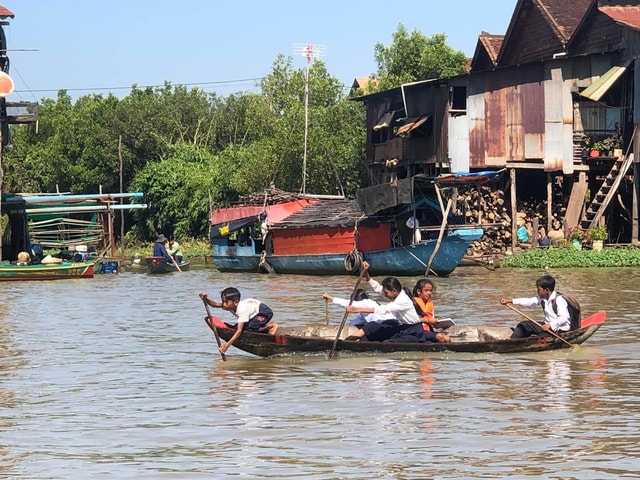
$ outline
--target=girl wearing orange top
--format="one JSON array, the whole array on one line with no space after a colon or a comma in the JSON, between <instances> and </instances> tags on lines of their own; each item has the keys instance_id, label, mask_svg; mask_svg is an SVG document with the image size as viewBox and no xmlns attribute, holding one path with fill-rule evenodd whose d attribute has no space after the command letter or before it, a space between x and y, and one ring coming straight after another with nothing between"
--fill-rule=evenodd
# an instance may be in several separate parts
<instances>
[{"instance_id":1,"label":"girl wearing orange top","mask_svg":"<svg viewBox=\"0 0 640 480\"><path fill-rule=\"evenodd\" d=\"M434 331L433 324L438 323L434 316L434 306L432 296L434 289L434 283L427 279L419 279L413 289L413 296L416 303L421 311L421 320L425 331Z\"/></svg>"}]
</instances>

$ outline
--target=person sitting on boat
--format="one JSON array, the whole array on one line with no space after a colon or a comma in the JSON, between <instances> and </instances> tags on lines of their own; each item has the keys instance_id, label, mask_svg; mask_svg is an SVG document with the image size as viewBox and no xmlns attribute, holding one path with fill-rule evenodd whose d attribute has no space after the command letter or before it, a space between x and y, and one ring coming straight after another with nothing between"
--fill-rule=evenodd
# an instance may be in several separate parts
<instances>
[{"instance_id":1,"label":"person sitting on boat","mask_svg":"<svg viewBox=\"0 0 640 480\"><path fill-rule=\"evenodd\" d=\"M30 264L31 263L31 259L29 253L25 251L22 251L18 253L18 255L16 265L21 266L25 266Z\"/></svg>"},{"instance_id":2,"label":"person sitting on boat","mask_svg":"<svg viewBox=\"0 0 640 480\"><path fill-rule=\"evenodd\" d=\"M394 277L387 277L380 283L370 277L368 272L369 263L364 261L362 265L364 272L364 278L375 292L382 293L391 301L386 304L382 304L375 307L357 307L349 304L345 310L354 313L374 313L380 315L391 314L395 319L378 322L370 322L365 324L356 332L345 340L356 341L363 339L374 341L421 342L447 341L445 334L424 331L417 307L410 293L405 290L398 279Z\"/></svg>"},{"instance_id":3,"label":"person sitting on boat","mask_svg":"<svg viewBox=\"0 0 640 480\"><path fill-rule=\"evenodd\" d=\"M168 243L168 253L172 256L176 263L182 263L183 259L183 254L182 249L179 243L174 240L174 235L170 235Z\"/></svg>"},{"instance_id":4,"label":"person sitting on boat","mask_svg":"<svg viewBox=\"0 0 640 480\"><path fill-rule=\"evenodd\" d=\"M30 244L31 256L31 264L37 264L41 263L41 262L44 257L44 253L42 245L35 240L31 240Z\"/></svg>"},{"instance_id":5,"label":"person sitting on boat","mask_svg":"<svg viewBox=\"0 0 640 480\"><path fill-rule=\"evenodd\" d=\"M168 252L165 245L168 242L164 234L159 234L154 244L153 249L153 257L163 257L167 263L174 264L174 259Z\"/></svg>"},{"instance_id":6,"label":"person sitting on boat","mask_svg":"<svg viewBox=\"0 0 640 480\"><path fill-rule=\"evenodd\" d=\"M533 306L542 305L544 311L545 321L542 325L530 320L523 321L518 324L512 333L511 338L524 338L529 336L542 334L550 330L553 332L563 331L564 332L569 331L571 324L567 301L555 291L555 279L550 275L543 275L536 280L537 296L529 298L515 298L511 299L503 298L499 301L502 305L511 304L525 306Z\"/></svg>"},{"instance_id":7,"label":"person sitting on boat","mask_svg":"<svg viewBox=\"0 0 640 480\"><path fill-rule=\"evenodd\" d=\"M428 279L424 278L417 281L413 289L413 298L419 309L419 313L421 317L422 325L424 330L430 332L435 332L435 326L438 322L434 314L434 305L432 295L435 289L434 283ZM450 338L447 334L442 333L440 341L447 343L450 342Z\"/></svg>"},{"instance_id":8,"label":"person sitting on boat","mask_svg":"<svg viewBox=\"0 0 640 480\"><path fill-rule=\"evenodd\" d=\"M360 328L365 324L369 322L381 322L385 320L390 320L395 318L392 314L383 315L379 315L375 313L367 313L361 312L358 316L350 321L348 325L356 326ZM354 295L352 305L358 307L367 307L374 308L380 305L374 300L369 298L367 292L363 289L357 289ZM346 307L350 304L350 300L333 296L327 293L323 293L323 297L333 303L342 307Z\"/></svg>"},{"instance_id":9,"label":"person sitting on boat","mask_svg":"<svg viewBox=\"0 0 640 480\"><path fill-rule=\"evenodd\" d=\"M239 338L243 331L257 332L262 333L275 334L279 324L270 322L273 316L273 311L268 305L254 298L248 298L242 301L240 291L234 287L228 287L221 291L221 302L219 303L209 299L207 292L201 292L199 295L208 305L228 311L237 317L237 321L236 330L233 336L225 343L221 345L219 349L220 353L225 353L232 344Z\"/></svg>"}]
</instances>

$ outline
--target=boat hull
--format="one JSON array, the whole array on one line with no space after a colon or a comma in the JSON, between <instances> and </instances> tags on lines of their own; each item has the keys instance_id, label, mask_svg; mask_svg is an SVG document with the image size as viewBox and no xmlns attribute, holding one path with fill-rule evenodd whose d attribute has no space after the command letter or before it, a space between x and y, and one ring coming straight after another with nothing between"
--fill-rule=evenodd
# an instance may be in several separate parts
<instances>
[{"instance_id":1,"label":"boat hull","mask_svg":"<svg viewBox=\"0 0 640 480\"><path fill-rule=\"evenodd\" d=\"M176 272L178 271L178 267L174 264L170 264L165 261L163 257L152 257L146 257L147 266L150 274L164 274ZM189 270L190 262L184 261L178 264L180 271L185 271Z\"/></svg>"},{"instance_id":2,"label":"boat hull","mask_svg":"<svg viewBox=\"0 0 640 480\"><path fill-rule=\"evenodd\" d=\"M80 263L66 262L55 264L42 264L21 266L13 265L0 265L0 281L25 281L48 280L54 280L78 278L92 278L94 275L94 270L95 262L82 262Z\"/></svg>"},{"instance_id":3,"label":"boat hull","mask_svg":"<svg viewBox=\"0 0 640 480\"><path fill-rule=\"evenodd\" d=\"M222 272L260 272L261 255L255 253L254 246L233 246L213 245L212 252L212 260L217 269Z\"/></svg>"},{"instance_id":4,"label":"boat hull","mask_svg":"<svg viewBox=\"0 0 640 480\"><path fill-rule=\"evenodd\" d=\"M341 340L337 341L336 351L349 354L436 353L440 352L465 353L528 353L567 348L584 343L599 329L606 319L606 312L599 312L584 320L580 329L559 333L560 338L545 335L516 339L509 339L510 329L499 331L491 327L466 327L468 332L475 332L456 337L454 333L448 330L452 339L452 343L422 343L345 341L350 332L347 328L342 331ZM332 350L338 327L279 327L275 335L245 331L232 345L243 351L260 357L310 355L327 354ZM229 327L216 317L204 318L211 329L214 324L220 337L227 342L236 331Z\"/></svg>"},{"instance_id":5,"label":"boat hull","mask_svg":"<svg viewBox=\"0 0 640 480\"><path fill-rule=\"evenodd\" d=\"M438 246L438 249L429 269L431 274L439 276L447 276L457 267L472 242L480 238L483 233L483 229L472 229L461 232L455 231L443 238L439 246L436 239L424 241L413 245L376 251L361 252L363 258L371 265L369 271L371 275L387 275L402 276L425 275L430 257ZM345 253L334 254L328 254L267 255L266 260L276 273L285 274L331 275L339 275L349 273L345 266Z\"/></svg>"}]
</instances>

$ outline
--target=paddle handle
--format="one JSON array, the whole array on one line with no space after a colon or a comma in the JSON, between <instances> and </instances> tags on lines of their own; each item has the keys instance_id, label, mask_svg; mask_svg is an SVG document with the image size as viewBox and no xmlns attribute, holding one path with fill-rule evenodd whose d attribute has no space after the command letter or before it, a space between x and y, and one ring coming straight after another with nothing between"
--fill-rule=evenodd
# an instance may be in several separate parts
<instances>
[{"instance_id":1,"label":"paddle handle","mask_svg":"<svg viewBox=\"0 0 640 480\"><path fill-rule=\"evenodd\" d=\"M203 300L209 321L206 322L207 324L213 332L218 346L220 349L221 345L221 341L216 327L208 304L206 298L203 298ZM224 353L220 352L223 361L226 361L226 356Z\"/></svg>"},{"instance_id":2,"label":"paddle handle","mask_svg":"<svg viewBox=\"0 0 640 480\"><path fill-rule=\"evenodd\" d=\"M342 331L344 327L349 314L348 310L346 310L340 325L338 329L336 337L333 344L330 353L329 351L328 359L332 359L335 353L340 336ZM348 305L349 307L352 303L356 293L365 273L365 269L362 268L358 278L355 285L349 301Z\"/></svg>"}]
</instances>

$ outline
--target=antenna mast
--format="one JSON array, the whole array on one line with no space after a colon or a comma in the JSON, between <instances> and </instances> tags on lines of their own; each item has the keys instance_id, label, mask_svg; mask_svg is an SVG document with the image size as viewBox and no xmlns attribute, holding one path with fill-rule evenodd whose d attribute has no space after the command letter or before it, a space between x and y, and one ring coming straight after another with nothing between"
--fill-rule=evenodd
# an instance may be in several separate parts
<instances>
[{"instance_id":1,"label":"antenna mast","mask_svg":"<svg viewBox=\"0 0 640 480\"><path fill-rule=\"evenodd\" d=\"M296 43L294 46L294 53L304 56L307 60L307 65L305 69L304 82L305 87L304 96L305 125L304 132L303 170L301 193L306 195L306 175L307 153L308 129L308 119L309 73L311 60L321 56L325 56L327 47L324 45L315 45L311 43L306 44Z\"/></svg>"}]
</instances>

